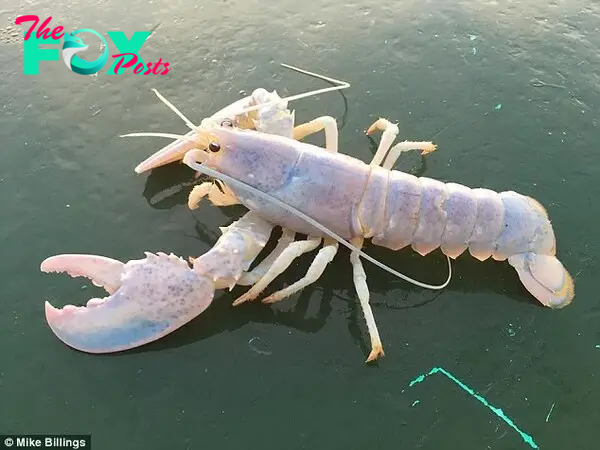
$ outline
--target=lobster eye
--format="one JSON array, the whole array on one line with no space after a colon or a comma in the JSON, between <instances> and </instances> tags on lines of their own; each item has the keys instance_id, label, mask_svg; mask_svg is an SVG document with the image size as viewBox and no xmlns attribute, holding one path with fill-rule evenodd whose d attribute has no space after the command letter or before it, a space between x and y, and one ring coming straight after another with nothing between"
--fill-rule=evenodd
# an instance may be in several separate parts
<instances>
[{"instance_id":1,"label":"lobster eye","mask_svg":"<svg viewBox=\"0 0 600 450\"><path fill-rule=\"evenodd\" d=\"M229 119L225 119L221 122L221 126L229 127L233 127L233 124L231 120Z\"/></svg>"},{"instance_id":2,"label":"lobster eye","mask_svg":"<svg viewBox=\"0 0 600 450\"><path fill-rule=\"evenodd\" d=\"M212 152L216 152L220 151L220 145L216 142L210 142L208 146L208 149Z\"/></svg>"}]
</instances>

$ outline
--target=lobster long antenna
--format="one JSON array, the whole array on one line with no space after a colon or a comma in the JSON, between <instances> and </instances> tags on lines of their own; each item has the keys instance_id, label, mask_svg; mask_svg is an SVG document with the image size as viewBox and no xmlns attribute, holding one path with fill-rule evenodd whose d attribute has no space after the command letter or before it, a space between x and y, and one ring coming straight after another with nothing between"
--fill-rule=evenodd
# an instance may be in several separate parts
<instances>
[{"instance_id":1,"label":"lobster long antenna","mask_svg":"<svg viewBox=\"0 0 600 450\"><path fill-rule=\"evenodd\" d=\"M258 109L262 107L281 102L287 102L304 98L328 92L345 89L350 87L349 83L344 81L335 79L324 75L312 72L293 66L282 63L280 65L303 74L304 74L336 84L337 86L329 87L298 94L276 100L272 100L268 102L248 107L240 111L240 114L247 113Z\"/></svg>"},{"instance_id":2,"label":"lobster long antenna","mask_svg":"<svg viewBox=\"0 0 600 450\"><path fill-rule=\"evenodd\" d=\"M198 129L196 125L195 125L181 112L169 101L156 90L157 89L152 88L152 90L163 103L167 106L181 118L182 118L188 127L192 130Z\"/></svg>"},{"instance_id":3,"label":"lobster long antenna","mask_svg":"<svg viewBox=\"0 0 600 450\"><path fill-rule=\"evenodd\" d=\"M161 137L173 139L189 140L192 141L194 140L192 136L175 134L170 133L148 132L137 132L135 133L130 133L119 136L122 137Z\"/></svg>"},{"instance_id":4,"label":"lobster long antenna","mask_svg":"<svg viewBox=\"0 0 600 450\"><path fill-rule=\"evenodd\" d=\"M316 73L290 65L284 63L280 63L281 66L306 75L336 84L344 87L342 88L350 87L350 84L344 81L335 79L321 74Z\"/></svg>"},{"instance_id":5,"label":"lobster long antenna","mask_svg":"<svg viewBox=\"0 0 600 450\"><path fill-rule=\"evenodd\" d=\"M367 254L337 234L315 220L288 204L239 180L230 177L222 173L203 165L197 163L194 156L203 151L199 150L191 150L184 155L183 162L191 168L199 172L220 180L231 186L235 186L250 193L267 200L295 215L302 219L345 246L352 251L356 252L362 257L384 270L400 278L417 286L433 290L440 290L446 287L450 282L452 275L452 271L450 259L446 254L449 271L448 279L441 285L432 285L415 280L395 270Z\"/></svg>"}]
</instances>

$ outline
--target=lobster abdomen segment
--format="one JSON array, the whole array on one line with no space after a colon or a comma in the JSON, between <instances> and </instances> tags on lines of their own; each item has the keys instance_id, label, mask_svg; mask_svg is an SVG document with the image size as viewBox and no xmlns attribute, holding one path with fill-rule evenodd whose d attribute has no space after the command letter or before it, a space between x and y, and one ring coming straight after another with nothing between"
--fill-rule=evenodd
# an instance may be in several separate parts
<instances>
[{"instance_id":1,"label":"lobster abdomen segment","mask_svg":"<svg viewBox=\"0 0 600 450\"><path fill-rule=\"evenodd\" d=\"M444 205L448 197L448 190L445 183L430 178L420 177L420 182L423 187L420 205L417 227L413 235L412 246L413 250L423 256L441 246L442 239L446 226L448 215L444 209Z\"/></svg>"},{"instance_id":2,"label":"lobster abdomen segment","mask_svg":"<svg viewBox=\"0 0 600 450\"><path fill-rule=\"evenodd\" d=\"M413 242L413 237L419 221L419 214L423 187L419 179L415 176L398 171L389 171L384 175L387 183L385 201L381 202L365 204L364 197L359 206L362 227L372 230L372 244L385 247L394 250L402 249ZM370 186L375 176L384 177L378 172L372 171L366 192L370 192ZM364 212L370 208L379 210L383 208L383 214L374 214L370 216ZM374 224L367 221L371 217L377 217L378 221Z\"/></svg>"},{"instance_id":3,"label":"lobster abdomen segment","mask_svg":"<svg viewBox=\"0 0 600 450\"><path fill-rule=\"evenodd\" d=\"M470 237L468 246L470 254L478 260L483 261L494 255L496 248L496 241L502 230L504 223L504 205L498 193L490 189L478 188L470 190L475 198L477 211L474 229Z\"/></svg>"},{"instance_id":4,"label":"lobster abdomen segment","mask_svg":"<svg viewBox=\"0 0 600 450\"><path fill-rule=\"evenodd\" d=\"M468 248L470 240L472 241L474 231L478 216L477 199L473 190L456 183L447 183L446 187L449 195L443 205L443 209L447 217L445 229L441 241L441 248L442 252L452 258L456 258Z\"/></svg>"}]
</instances>

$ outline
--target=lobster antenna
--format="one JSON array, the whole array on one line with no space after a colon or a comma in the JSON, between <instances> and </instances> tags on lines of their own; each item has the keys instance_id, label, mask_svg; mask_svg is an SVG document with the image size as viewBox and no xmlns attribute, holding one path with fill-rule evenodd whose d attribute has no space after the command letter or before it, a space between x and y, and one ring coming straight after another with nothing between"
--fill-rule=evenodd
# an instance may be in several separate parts
<instances>
[{"instance_id":1,"label":"lobster antenna","mask_svg":"<svg viewBox=\"0 0 600 450\"><path fill-rule=\"evenodd\" d=\"M287 97L248 107L240 111L241 114L247 113L258 109L262 107L285 101L287 102L316 95L323 93L349 88L350 84L347 82L328 77L323 75L312 72L293 66L282 63L280 65L300 73L304 74L336 84L337 86L329 87L298 94Z\"/></svg>"},{"instance_id":2,"label":"lobster antenna","mask_svg":"<svg viewBox=\"0 0 600 450\"><path fill-rule=\"evenodd\" d=\"M161 137L173 139L189 140L192 141L195 139L190 135L183 135L168 133L144 132L140 132L138 133L130 133L119 136L122 137Z\"/></svg>"},{"instance_id":3,"label":"lobster antenna","mask_svg":"<svg viewBox=\"0 0 600 450\"><path fill-rule=\"evenodd\" d=\"M446 256L448 264L449 274L447 280L441 285L432 285L420 282L398 272L381 262L363 252L363 251L315 220L288 204L239 180L230 177L206 166L199 164L195 161L194 156L201 150L193 150L186 153L183 159L183 163L196 171L220 180L228 184L239 188L271 202L304 220L321 231L372 263L384 270L400 278L417 286L433 290L440 290L446 287L450 282L452 275L452 271L450 257Z\"/></svg>"},{"instance_id":4,"label":"lobster antenna","mask_svg":"<svg viewBox=\"0 0 600 450\"><path fill-rule=\"evenodd\" d=\"M188 127L192 130L198 129L196 125L195 125L181 112L169 101L156 90L157 89L152 88L152 90L163 103L167 106L181 118L182 118Z\"/></svg>"},{"instance_id":5,"label":"lobster antenna","mask_svg":"<svg viewBox=\"0 0 600 450\"><path fill-rule=\"evenodd\" d=\"M324 75L312 72L290 65L284 63L280 63L281 66L303 74L311 76L315 78L330 82L338 85L346 87L350 87L350 84L344 81L335 79Z\"/></svg>"}]
</instances>

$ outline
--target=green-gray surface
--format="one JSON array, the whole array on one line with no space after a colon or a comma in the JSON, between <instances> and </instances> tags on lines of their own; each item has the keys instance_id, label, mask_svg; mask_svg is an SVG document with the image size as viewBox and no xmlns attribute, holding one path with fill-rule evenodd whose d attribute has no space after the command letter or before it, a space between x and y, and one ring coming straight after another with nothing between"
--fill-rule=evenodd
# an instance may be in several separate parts
<instances>
[{"instance_id":1,"label":"green-gray surface","mask_svg":"<svg viewBox=\"0 0 600 450\"><path fill-rule=\"evenodd\" d=\"M542 449L593 449L597 447L600 361L600 309L595 289L600 159L598 155L598 4L591 1L550 2L438 1L302 2L290 1L104 1L93 3L28 2L27 6L6 3L1 9L2 144L0 155L2 290L0 392L0 433L92 433L94 449L319 448L530 449L509 425L444 376L435 375L409 389L411 379L441 366L500 409ZM243 207L219 209L206 203L192 213L185 204L193 180L191 170L179 164L137 176L132 167L169 141L157 138L118 138L120 134L136 131L186 132L185 124L153 96L154 86L195 122L260 86L288 95L327 85L279 67L281 61L349 81L353 86L342 94L332 93L294 103L298 123L329 113L341 122L340 150L367 162L374 146L363 132L379 115L400 123L402 139L435 141L439 146L422 167L418 154L403 155L398 167L441 180L497 190L515 190L534 197L547 207L558 237L558 255L575 279L575 302L559 312L543 308L523 289L514 270L505 262L479 262L465 253L454 264L455 278L441 294L409 285L365 262L373 307L387 355L374 367L363 364L369 349L365 326L354 291L348 253L344 248L317 284L273 307L258 304L230 307L240 290L222 292L207 312L177 332L156 343L120 355L92 356L67 348L52 333L44 319L43 302L82 304L101 291L80 279L40 273L39 263L57 253L95 253L125 260L142 258L144 251L171 251L184 257L201 255L217 240L218 228L243 214ZM61 61L41 63L39 75L23 75L23 38L13 36L17 14L52 15L51 25L130 33L157 28L139 53L146 61L165 59L174 67L166 76L106 75L108 64L96 78L73 74ZM366 251L417 279L436 284L446 279L446 263L439 250L424 258L407 249L396 253L369 245ZM304 257L272 286L279 289L304 274L311 258Z\"/></svg>"}]
</instances>

